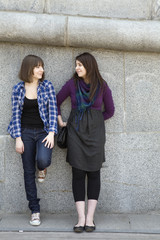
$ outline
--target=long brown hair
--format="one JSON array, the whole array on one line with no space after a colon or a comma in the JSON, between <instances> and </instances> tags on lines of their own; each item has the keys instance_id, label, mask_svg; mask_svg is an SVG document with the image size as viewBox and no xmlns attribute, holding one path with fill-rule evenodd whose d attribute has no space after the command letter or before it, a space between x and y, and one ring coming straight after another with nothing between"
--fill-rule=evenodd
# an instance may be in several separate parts
<instances>
[{"instance_id":1,"label":"long brown hair","mask_svg":"<svg viewBox=\"0 0 160 240\"><path fill-rule=\"evenodd\" d=\"M89 81L90 85L90 101L92 100L99 86L101 91L103 88L104 80L101 75L99 71L97 62L94 56L87 52L84 52L84 53L77 56L75 60L77 60L81 62L86 70L86 77ZM77 81L81 79L75 71L73 78Z\"/></svg>"},{"instance_id":2,"label":"long brown hair","mask_svg":"<svg viewBox=\"0 0 160 240\"><path fill-rule=\"evenodd\" d=\"M33 69L38 66L40 65L41 66L44 68L44 64L43 60L39 57L34 55L27 55L23 60L21 66L19 74L19 77L22 81L27 82L31 82L31 78L33 74ZM44 71L41 79L39 79L42 83L44 79Z\"/></svg>"}]
</instances>

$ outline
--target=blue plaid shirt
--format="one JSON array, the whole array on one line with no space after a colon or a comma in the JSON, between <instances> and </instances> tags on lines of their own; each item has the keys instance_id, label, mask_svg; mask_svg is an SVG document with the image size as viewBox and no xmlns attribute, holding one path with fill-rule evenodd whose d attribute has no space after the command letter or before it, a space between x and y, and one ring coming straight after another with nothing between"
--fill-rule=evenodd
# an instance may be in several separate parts
<instances>
[{"instance_id":1,"label":"blue plaid shirt","mask_svg":"<svg viewBox=\"0 0 160 240\"><path fill-rule=\"evenodd\" d=\"M55 91L53 86L52 83L47 80L42 81L44 82L39 82L39 84L37 90L37 98L40 116L44 124L44 129L47 133L51 131L52 132L57 133L57 107ZM20 82L13 87L12 96L12 118L10 123L8 127L8 131L12 138L16 138L21 136L21 118L24 102L25 95L25 91L24 82Z\"/></svg>"}]
</instances>

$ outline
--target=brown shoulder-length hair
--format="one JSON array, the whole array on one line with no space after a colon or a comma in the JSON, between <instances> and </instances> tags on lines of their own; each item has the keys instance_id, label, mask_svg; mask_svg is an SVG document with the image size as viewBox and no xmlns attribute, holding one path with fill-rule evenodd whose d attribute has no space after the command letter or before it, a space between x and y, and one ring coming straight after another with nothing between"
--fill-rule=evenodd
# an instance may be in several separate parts
<instances>
[{"instance_id":1,"label":"brown shoulder-length hair","mask_svg":"<svg viewBox=\"0 0 160 240\"><path fill-rule=\"evenodd\" d=\"M22 81L27 82L31 82L32 77L33 73L33 69L37 66L42 66L44 69L44 64L43 60L39 57L34 55L28 55L23 59L19 73L19 77ZM41 79L38 79L42 82L44 79L44 71Z\"/></svg>"},{"instance_id":2,"label":"brown shoulder-length hair","mask_svg":"<svg viewBox=\"0 0 160 240\"><path fill-rule=\"evenodd\" d=\"M90 100L92 100L95 94L97 89L101 90L102 92L103 88L104 80L101 75L99 71L97 62L94 56L91 54L87 52L85 52L77 56L75 60L77 60L81 62L86 70L86 77L89 81L90 85ZM75 72L73 76L76 82L81 79L76 72Z\"/></svg>"}]
</instances>

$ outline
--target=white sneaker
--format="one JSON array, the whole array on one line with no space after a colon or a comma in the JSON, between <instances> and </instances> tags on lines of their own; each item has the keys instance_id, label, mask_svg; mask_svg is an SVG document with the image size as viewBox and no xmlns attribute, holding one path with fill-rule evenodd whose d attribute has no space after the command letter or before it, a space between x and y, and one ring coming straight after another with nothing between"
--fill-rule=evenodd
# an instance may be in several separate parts
<instances>
[{"instance_id":1,"label":"white sneaker","mask_svg":"<svg viewBox=\"0 0 160 240\"><path fill-rule=\"evenodd\" d=\"M43 183L46 177L47 171L46 167L44 170L38 172L38 182L42 183L42 181Z\"/></svg>"},{"instance_id":2,"label":"white sneaker","mask_svg":"<svg viewBox=\"0 0 160 240\"><path fill-rule=\"evenodd\" d=\"M40 213L33 213L31 216L30 224L33 226L39 226L41 224L40 217Z\"/></svg>"}]
</instances>

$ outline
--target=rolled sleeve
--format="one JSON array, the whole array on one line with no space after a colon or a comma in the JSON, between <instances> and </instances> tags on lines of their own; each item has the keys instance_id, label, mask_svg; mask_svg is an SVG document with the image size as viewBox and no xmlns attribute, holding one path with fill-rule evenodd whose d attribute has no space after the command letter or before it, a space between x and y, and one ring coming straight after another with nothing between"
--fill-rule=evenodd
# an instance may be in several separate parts
<instances>
[{"instance_id":1,"label":"rolled sleeve","mask_svg":"<svg viewBox=\"0 0 160 240\"><path fill-rule=\"evenodd\" d=\"M12 119L11 123L8 128L8 132L10 133L11 137L16 138L21 136L21 111L18 99L18 95L16 91L15 91L13 87L12 95L12 99L11 97L12 103Z\"/></svg>"},{"instance_id":2,"label":"rolled sleeve","mask_svg":"<svg viewBox=\"0 0 160 240\"><path fill-rule=\"evenodd\" d=\"M53 86L50 82L49 87L49 131L53 131L56 135L57 133L57 118L58 114L57 109L57 105L55 91Z\"/></svg>"}]
</instances>

